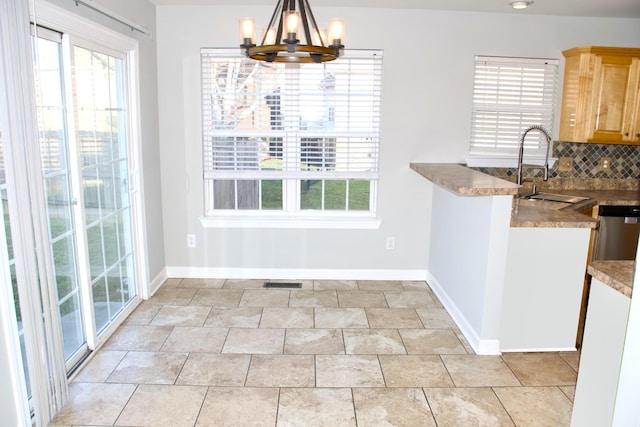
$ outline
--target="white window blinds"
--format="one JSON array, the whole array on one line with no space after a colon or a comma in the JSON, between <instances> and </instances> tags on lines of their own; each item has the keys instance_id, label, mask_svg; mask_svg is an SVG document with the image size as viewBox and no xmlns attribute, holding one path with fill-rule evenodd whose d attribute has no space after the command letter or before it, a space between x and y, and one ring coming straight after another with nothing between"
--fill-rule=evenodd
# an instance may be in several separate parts
<instances>
[{"instance_id":1,"label":"white window blinds","mask_svg":"<svg viewBox=\"0 0 640 427\"><path fill-rule=\"evenodd\" d=\"M316 178L359 179L377 179L378 171L379 133L382 62L382 51L347 51L341 59L323 64L288 64L259 62L245 58L237 49L201 49L204 174L204 179L307 179Z\"/></svg>"},{"instance_id":2,"label":"white window blinds","mask_svg":"<svg viewBox=\"0 0 640 427\"><path fill-rule=\"evenodd\" d=\"M475 64L470 155L515 156L522 131L532 125L542 125L549 130L553 129L554 108L556 95L558 67L558 59L542 59L475 56ZM530 155L545 155L546 141L541 134L536 133L526 137L525 148Z\"/></svg>"}]
</instances>

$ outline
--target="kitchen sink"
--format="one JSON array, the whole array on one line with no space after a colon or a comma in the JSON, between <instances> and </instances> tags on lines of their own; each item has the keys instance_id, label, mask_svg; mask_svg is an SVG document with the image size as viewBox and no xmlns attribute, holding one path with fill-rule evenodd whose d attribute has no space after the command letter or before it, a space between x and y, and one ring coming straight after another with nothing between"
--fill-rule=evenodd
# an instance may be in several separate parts
<instances>
[{"instance_id":1,"label":"kitchen sink","mask_svg":"<svg viewBox=\"0 0 640 427\"><path fill-rule=\"evenodd\" d=\"M589 199L586 197L576 196L543 192L537 192L535 193L521 196L521 198L531 200L538 200L558 202L573 204Z\"/></svg>"}]
</instances>

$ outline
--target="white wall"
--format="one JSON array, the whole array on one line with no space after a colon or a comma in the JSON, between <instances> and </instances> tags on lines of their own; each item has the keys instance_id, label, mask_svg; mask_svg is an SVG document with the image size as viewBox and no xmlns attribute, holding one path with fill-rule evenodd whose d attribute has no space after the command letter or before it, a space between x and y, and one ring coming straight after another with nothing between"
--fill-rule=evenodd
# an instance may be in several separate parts
<instances>
[{"instance_id":1,"label":"white wall","mask_svg":"<svg viewBox=\"0 0 640 427\"><path fill-rule=\"evenodd\" d=\"M430 237L430 252L428 262L428 281L477 354L499 354L500 327L508 242L512 195L490 196L463 196L433 184L433 226Z\"/></svg>"},{"instance_id":2,"label":"white wall","mask_svg":"<svg viewBox=\"0 0 640 427\"><path fill-rule=\"evenodd\" d=\"M199 78L199 47L230 47L238 45L238 20L248 15L266 21L272 13L271 7L241 6L210 7L202 6L161 6L157 8L159 108L165 250L167 266L190 268L283 269L330 269L381 270L412 273L426 269L430 228L430 189L425 180L409 169L409 162L460 162L465 158L469 133L473 64L474 54L561 58L561 50L588 44L632 46L640 42L640 20L614 19L563 18L529 15L365 8L313 9L320 23L334 16L344 17L347 25L346 46L352 48L384 48L381 164L380 169L379 214L383 222L379 230L342 231L320 230L204 229L198 219L202 212L201 119ZM196 249L186 249L186 233L196 234L198 245ZM396 236L396 250L385 250L386 236Z\"/></svg>"},{"instance_id":3,"label":"white wall","mask_svg":"<svg viewBox=\"0 0 640 427\"><path fill-rule=\"evenodd\" d=\"M563 228L515 227L510 229L501 316L500 347L501 352L542 351L576 351L576 340L584 285L585 267L591 232L591 228Z\"/></svg>"}]
</instances>

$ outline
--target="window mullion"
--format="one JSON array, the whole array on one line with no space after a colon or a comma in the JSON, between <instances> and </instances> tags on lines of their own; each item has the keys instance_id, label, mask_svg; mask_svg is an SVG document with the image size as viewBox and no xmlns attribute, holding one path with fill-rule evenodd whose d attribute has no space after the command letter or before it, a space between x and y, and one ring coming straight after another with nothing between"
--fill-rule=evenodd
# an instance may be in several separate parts
<instances>
[{"instance_id":1,"label":"window mullion","mask_svg":"<svg viewBox=\"0 0 640 427\"><path fill-rule=\"evenodd\" d=\"M283 182L283 204L284 202L283 209L285 212L293 214L300 211L300 185L301 181L298 179L284 179Z\"/></svg>"},{"instance_id":2,"label":"window mullion","mask_svg":"<svg viewBox=\"0 0 640 427\"><path fill-rule=\"evenodd\" d=\"M349 201L350 183L351 182L350 180L346 180L345 187L346 188L345 193L345 204L346 210L349 210Z\"/></svg>"},{"instance_id":3,"label":"window mullion","mask_svg":"<svg viewBox=\"0 0 640 427\"><path fill-rule=\"evenodd\" d=\"M286 64L284 72L285 76L284 86L281 90L282 96L281 101L282 115L284 119L283 125L286 133L283 142L283 170L285 174L300 171L300 120L300 76L299 78L300 65L296 64ZM300 211L300 187L299 180L287 179L286 191L284 193L284 203L287 212L292 213Z\"/></svg>"}]
</instances>

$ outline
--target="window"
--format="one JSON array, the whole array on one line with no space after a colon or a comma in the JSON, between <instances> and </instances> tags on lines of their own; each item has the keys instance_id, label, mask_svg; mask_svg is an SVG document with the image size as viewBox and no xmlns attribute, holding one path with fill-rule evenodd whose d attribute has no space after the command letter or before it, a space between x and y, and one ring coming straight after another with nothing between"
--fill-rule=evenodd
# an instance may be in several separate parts
<instances>
[{"instance_id":1,"label":"window","mask_svg":"<svg viewBox=\"0 0 640 427\"><path fill-rule=\"evenodd\" d=\"M236 49L201 49L205 218L268 219L350 219L375 217L379 140L382 51L351 51L339 60L321 64L291 64L258 62L246 58Z\"/></svg>"},{"instance_id":2,"label":"window","mask_svg":"<svg viewBox=\"0 0 640 427\"><path fill-rule=\"evenodd\" d=\"M541 125L552 131L557 89L558 59L540 59L475 56L475 65L470 152L471 157L515 158L521 133L526 128L532 125ZM531 134L525 141L526 158L544 157L546 148L546 139L539 133Z\"/></svg>"}]
</instances>

